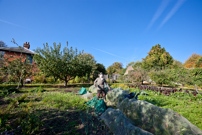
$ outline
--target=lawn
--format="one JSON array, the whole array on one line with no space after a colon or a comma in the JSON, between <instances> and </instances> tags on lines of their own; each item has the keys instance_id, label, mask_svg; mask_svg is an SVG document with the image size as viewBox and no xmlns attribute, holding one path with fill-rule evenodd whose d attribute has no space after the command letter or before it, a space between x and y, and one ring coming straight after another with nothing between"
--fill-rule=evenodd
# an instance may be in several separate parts
<instances>
[{"instance_id":1,"label":"lawn","mask_svg":"<svg viewBox=\"0 0 202 135\"><path fill-rule=\"evenodd\" d=\"M3 133L26 134L64 134L68 135L73 134L96 134L96 133L101 135L106 133L111 134L109 129L105 125L95 114L94 116L94 110L87 107L85 103L87 100L82 99L79 95L75 95L83 86L88 89L90 84L80 85L82 84L78 85L71 85L66 88L60 85L28 85L19 89L19 91L15 91L15 89L10 89L8 88L14 85L10 85L0 86L0 133L5 132ZM169 108L177 112L186 118L192 123L201 129L202 129L202 96L201 94L196 97L183 92L171 94L170 96L166 96L154 91L144 90L149 95L140 95L138 100L145 100L153 104L162 108ZM130 88L132 92L139 91L139 89ZM123 88L129 88L122 84ZM118 85L114 85L115 87L119 87Z\"/></svg>"},{"instance_id":2,"label":"lawn","mask_svg":"<svg viewBox=\"0 0 202 135\"><path fill-rule=\"evenodd\" d=\"M81 86L76 85L65 88L63 87L58 87L58 85L35 85L27 86L26 87L20 88L19 91L12 90L11 92L7 93L9 86L5 87L0 87L0 117L0 133L4 132L4 134L8 133L21 134L64 134L68 135L77 134L103 134L107 133L111 134L108 128L100 121L96 115L94 115L94 110L87 107L85 103L88 101L83 99L78 95L75 94L81 89Z\"/></svg>"}]
</instances>

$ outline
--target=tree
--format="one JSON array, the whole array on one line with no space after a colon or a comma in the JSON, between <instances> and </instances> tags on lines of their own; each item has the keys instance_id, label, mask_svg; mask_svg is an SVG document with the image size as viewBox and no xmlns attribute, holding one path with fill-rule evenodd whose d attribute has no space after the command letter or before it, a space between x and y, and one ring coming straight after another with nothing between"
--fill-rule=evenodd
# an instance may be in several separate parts
<instances>
[{"instance_id":1,"label":"tree","mask_svg":"<svg viewBox=\"0 0 202 135\"><path fill-rule=\"evenodd\" d=\"M95 80L98 76L100 72L103 72L101 73L106 74L106 70L104 65L100 63L96 63L96 67L93 74L93 80Z\"/></svg>"},{"instance_id":2,"label":"tree","mask_svg":"<svg viewBox=\"0 0 202 135\"><path fill-rule=\"evenodd\" d=\"M132 66L136 63L133 61L127 64L129 65L126 66L126 70L129 66Z\"/></svg>"},{"instance_id":3,"label":"tree","mask_svg":"<svg viewBox=\"0 0 202 135\"><path fill-rule=\"evenodd\" d=\"M123 64L118 62L114 62L113 65L112 65L115 70L122 69L123 68Z\"/></svg>"},{"instance_id":4,"label":"tree","mask_svg":"<svg viewBox=\"0 0 202 135\"><path fill-rule=\"evenodd\" d=\"M143 84L143 81L147 80L148 76L148 72L142 68L141 67L137 67L134 71L129 71L128 78L130 81L130 82L135 81L139 82L139 83Z\"/></svg>"},{"instance_id":5,"label":"tree","mask_svg":"<svg viewBox=\"0 0 202 135\"><path fill-rule=\"evenodd\" d=\"M117 72L118 74L123 75L125 74L126 70L126 68L121 68L123 69L118 69Z\"/></svg>"},{"instance_id":6,"label":"tree","mask_svg":"<svg viewBox=\"0 0 202 135\"><path fill-rule=\"evenodd\" d=\"M173 60L173 63L171 67L174 69L179 68L183 68L183 64L179 61L175 60Z\"/></svg>"},{"instance_id":7,"label":"tree","mask_svg":"<svg viewBox=\"0 0 202 135\"><path fill-rule=\"evenodd\" d=\"M114 62L112 65L107 68L107 73L110 75L114 74L112 73L117 73L122 72L119 70L123 69L123 64L118 62Z\"/></svg>"},{"instance_id":8,"label":"tree","mask_svg":"<svg viewBox=\"0 0 202 135\"><path fill-rule=\"evenodd\" d=\"M48 72L53 76L55 76L61 80L65 81L65 86L67 86L68 81L73 79L77 76L80 77L84 76L90 69L91 64L92 63L87 61L92 58L90 55L86 54L83 53L83 51L78 53L77 49L74 50L72 47L68 48L68 41L67 43L67 47L64 47L62 52L61 49L61 44L60 42L57 46L56 43L53 43L53 47L49 47L48 43L44 44L44 49L38 48L35 50L37 54L35 54L34 59L39 69L46 74Z\"/></svg>"},{"instance_id":9,"label":"tree","mask_svg":"<svg viewBox=\"0 0 202 135\"><path fill-rule=\"evenodd\" d=\"M178 68L176 69L171 69L169 73L168 71L168 79L169 77L171 81L177 83L182 84L183 87L185 84L191 84L193 83L193 79L189 69L183 68Z\"/></svg>"},{"instance_id":10,"label":"tree","mask_svg":"<svg viewBox=\"0 0 202 135\"><path fill-rule=\"evenodd\" d=\"M167 68L165 67L170 67L173 63L173 59L171 55L170 55L168 51L167 53L164 47L162 48L161 49L161 45L157 44L158 45L153 46L151 50L149 51L147 56L145 57L147 58L143 58L142 65L143 68L147 70L155 69L156 70L161 70Z\"/></svg>"},{"instance_id":11,"label":"tree","mask_svg":"<svg viewBox=\"0 0 202 135\"><path fill-rule=\"evenodd\" d=\"M107 68L107 72L110 76L111 75L116 72L116 70L112 65Z\"/></svg>"},{"instance_id":12,"label":"tree","mask_svg":"<svg viewBox=\"0 0 202 135\"><path fill-rule=\"evenodd\" d=\"M184 66L185 64L185 68L195 68L196 66L196 64L200 57L201 59L202 56L201 55L194 53L186 60Z\"/></svg>"},{"instance_id":13,"label":"tree","mask_svg":"<svg viewBox=\"0 0 202 135\"><path fill-rule=\"evenodd\" d=\"M162 70L156 71L154 70L150 72L149 75L151 79L152 80L156 82L156 83L161 85L162 86L164 84L170 84L170 80L168 76L169 75L168 72L164 71L166 70Z\"/></svg>"},{"instance_id":14,"label":"tree","mask_svg":"<svg viewBox=\"0 0 202 135\"><path fill-rule=\"evenodd\" d=\"M195 68L202 68L202 57L200 57L195 63Z\"/></svg>"},{"instance_id":15,"label":"tree","mask_svg":"<svg viewBox=\"0 0 202 135\"><path fill-rule=\"evenodd\" d=\"M20 85L23 86L23 82L27 77L31 77L32 75L32 70L34 65L32 65L29 61L28 57L24 56L21 53L20 57L15 56L11 56L7 58L6 57L3 61L3 64L1 70L4 74L4 75L8 75L11 80L12 78L12 81L18 81L22 84ZM12 59L14 60L11 60Z\"/></svg>"},{"instance_id":16,"label":"tree","mask_svg":"<svg viewBox=\"0 0 202 135\"><path fill-rule=\"evenodd\" d=\"M202 68L196 68L191 70L190 71L191 75L193 78L193 83L199 85L197 86L202 86Z\"/></svg>"},{"instance_id":17,"label":"tree","mask_svg":"<svg viewBox=\"0 0 202 135\"><path fill-rule=\"evenodd\" d=\"M89 81L90 75L94 73L93 72L96 68L96 62L93 55L88 53L80 53L78 59L79 57L79 63L81 67L82 65L82 71L80 71L83 77L87 76L87 79L89 83Z\"/></svg>"},{"instance_id":18,"label":"tree","mask_svg":"<svg viewBox=\"0 0 202 135\"><path fill-rule=\"evenodd\" d=\"M2 41L0 41L0 47L7 47L6 43Z\"/></svg>"},{"instance_id":19,"label":"tree","mask_svg":"<svg viewBox=\"0 0 202 135\"><path fill-rule=\"evenodd\" d=\"M140 61L136 61L132 67L134 68L132 69L141 68L142 66L142 62Z\"/></svg>"}]
</instances>

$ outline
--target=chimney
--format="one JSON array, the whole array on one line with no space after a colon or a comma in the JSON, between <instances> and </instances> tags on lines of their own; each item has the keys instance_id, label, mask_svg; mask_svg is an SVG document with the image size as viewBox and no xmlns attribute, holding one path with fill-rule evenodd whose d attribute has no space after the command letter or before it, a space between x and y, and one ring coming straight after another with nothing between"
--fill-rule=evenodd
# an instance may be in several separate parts
<instances>
[{"instance_id":1,"label":"chimney","mask_svg":"<svg viewBox=\"0 0 202 135\"><path fill-rule=\"evenodd\" d=\"M24 48L29 49L30 47L30 46L29 42L25 42L23 45Z\"/></svg>"}]
</instances>

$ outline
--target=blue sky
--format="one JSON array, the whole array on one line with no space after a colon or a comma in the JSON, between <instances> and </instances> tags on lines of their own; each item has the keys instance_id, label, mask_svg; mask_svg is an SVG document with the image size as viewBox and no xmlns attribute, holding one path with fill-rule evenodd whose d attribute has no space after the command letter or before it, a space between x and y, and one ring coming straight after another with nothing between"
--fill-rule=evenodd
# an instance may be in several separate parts
<instances>
[{"instance_id":1,"label":"blue sky","mask_svg":"<svg viewBox=\"0 0 202 135\"><path fill-rule=\"evenodd\" d=\"M70 46L77 47L78 50L82 50L93 55L98 63L104 64L106 68L116 62L121 62L125 68L126 62L128 63L134 61L141 60L146 57L148 52L154 45L159 44L169 52L173 58L182 62L185 62L192 53L196 53L202 55L202 0L28 0L0 0L0 40L4 41L8 46L13 47L17 46L10 42L14 38L19 45L23 45L24 42L30 42L32 51L38 47L43 47L43 43L49 43L50 46L54 42L58 43L61 42L63 48L66 46L66 41L68 41Z\"/></svg>"}]
</instances>

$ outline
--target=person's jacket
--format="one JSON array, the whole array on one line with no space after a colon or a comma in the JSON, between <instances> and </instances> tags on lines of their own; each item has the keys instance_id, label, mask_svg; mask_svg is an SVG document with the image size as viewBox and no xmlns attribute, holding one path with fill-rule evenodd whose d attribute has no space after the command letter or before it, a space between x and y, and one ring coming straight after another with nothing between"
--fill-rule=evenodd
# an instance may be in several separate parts
<instances>
[{"instance_id":1,"label":"person's jacket","mask_svg":"<svg viewBox=\"0 0 202 135\"><path fill-rule=\"evenodd\" d=\"M94 82L95 87L97 87L97 90L104 90L104 82L106 84L109 90L110 90L110 88L107 82L103 77L102 81L101 78L97 78Z\"/></svg>"}]
</instances>

